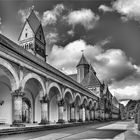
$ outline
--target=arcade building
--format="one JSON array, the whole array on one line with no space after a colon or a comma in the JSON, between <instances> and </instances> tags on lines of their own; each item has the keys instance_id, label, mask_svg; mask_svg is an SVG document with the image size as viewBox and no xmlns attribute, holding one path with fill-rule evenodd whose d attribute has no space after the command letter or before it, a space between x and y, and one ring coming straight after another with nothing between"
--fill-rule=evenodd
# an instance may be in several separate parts
<instances>
[{"instance_id":1,"label":"arcade building","mask_svg":"<svg viewBox=\"0 0 140 140\"><path fill-rule=\"evenodd\" d=\"M52 123L77 122L81 122L98 120L115 119L119 119L119 108L118 103L113 104L113 97L109 90L108 86L104 83L100 82L93 67L88 62L83 53L80 60L76 67L77 69L77 74L70 75L66 75L53 67L46 62L46 43L43 30L41 23L35 14L34 10L32 9L30 14L24 24L18 39L19 44L18 45L12 41L1 34L0 35L0 124L5 124L14 125L32 123L41 124Z\"/></svg>"}]
</instances>

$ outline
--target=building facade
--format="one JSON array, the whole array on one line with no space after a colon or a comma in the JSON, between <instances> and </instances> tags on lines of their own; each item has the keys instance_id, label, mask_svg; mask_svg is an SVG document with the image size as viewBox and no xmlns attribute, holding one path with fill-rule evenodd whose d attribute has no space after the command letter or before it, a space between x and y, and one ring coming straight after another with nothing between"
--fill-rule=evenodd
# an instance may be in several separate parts
<instances>
[{"instance_id":1,"label":"building facade","mask_svg":"<svg viewBox=\"0 0 140 140\"><path fill-rule=\"evenodd\" d=\"M41 23L38 19L33 10L32 10L24 25L19 37L19 45L18 45L4 36L0 34L0 123L3 123L16 125L22 123L39 123L43 124L57 122L61 122L90 121L101 118L105 118L105 114L107 111L108 106L104 107L104 95L103 97L104 86L99 80L96 75L96 73L91 65L89 65L83 54L80 61L77 66L77 80L75 80L70 76L64 74L47 63L46 62L46 43ZM106 97L110 99L109 95Z\"/></svg>"}]
</instances>

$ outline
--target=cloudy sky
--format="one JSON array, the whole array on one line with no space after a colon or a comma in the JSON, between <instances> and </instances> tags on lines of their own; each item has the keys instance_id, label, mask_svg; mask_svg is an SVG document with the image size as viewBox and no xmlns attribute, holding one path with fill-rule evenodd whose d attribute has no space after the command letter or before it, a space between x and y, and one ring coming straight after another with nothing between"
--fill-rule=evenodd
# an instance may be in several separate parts
<instances>
[{"instance_id":1,"label":"cloudy sky","mask_svg":"<svg viewBox=\"0 0 140 140\"><path fill-rule=\"evenodd\" d=\"M97 73L97 75L101 81L106 81L109 85L111 92L119 99L140 99L140 0L21 0L0 0L0 32L5 35L12 40L16 42L24 22L28 16L32 5L34 5L36 14L42 23L44 30L47 43L48 63L49 63L65 73L68 74L77 73L75 68L81 56L81 50L84 50L84 53L89 62L92 64Z\"/></svg>"}]
</instances>

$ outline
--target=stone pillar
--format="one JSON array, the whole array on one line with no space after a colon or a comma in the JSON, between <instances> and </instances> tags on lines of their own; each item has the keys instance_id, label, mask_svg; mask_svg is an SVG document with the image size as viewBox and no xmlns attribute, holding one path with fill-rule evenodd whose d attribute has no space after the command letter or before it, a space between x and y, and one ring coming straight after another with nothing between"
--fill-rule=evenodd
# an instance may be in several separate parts
<instances>
[{"instance_id":1,"label":"stone pillar","mask_svg":"<svg viewBox=\"0 0 140 140\"><path fill-rule=\"evenodd\" d=\"M40 101L41 105L41 122L38 124L45 124L49 123L48 118L48 104L49 100L44 98L43 97Z\"/></svg>"},{"instance_id":2,"label":"stone pillar","mask_svg":"<svg viewBox=\"0 0 140 140\"><path fill-rule=\"evenodd\" d=\"M56 123L64 123L65 122L63 118L64 106L64 100L63 99L59 101L58 104L58 122Z\"/></svg>"},{"instance_id":3,"label":"stone pillar","mask_svg":"<svg viewBox=\"0 0 140 140\"><path fill-rule=\"evenodd\" d=\"M75 122L76 121L75 116L75 104L73 102L70 106L70 122Z\"/></svg>"},{"instance_id":4,"label":"stone pillar","mask_svg":"<svg viewBox=\"0 0 140 140\"><path fill-rule=\"evenodd\" d=\"M84 122L85 120L85 109L84 105L81 105L80 108L80 112L79 110L80 115L79 118L80 116L79 121L80 122Z\"/></svg>"},{"instance_id":5,"label":"stone pillar","mask_svg":"<svg viewBox=\"0 0 140 140\"><path fill-rule=\"evenodd\" d=\"M17 89L19 90L14 90L16 91L12 92L13 106L13 124L10 126L24 126L20 123L22 123L22 98L24 94L23 95L23 91L22 93L20 89Z\"/></svg>"},{"instance_id":6,"label":"stone pillar","mask_svg":"<svg viewBox=\"0 0 140 140\"><path fill-rule=\"evenodd\" d=\"M138 131L140 131L140 108L138 111Z\"/></svg>"}]
</instances>

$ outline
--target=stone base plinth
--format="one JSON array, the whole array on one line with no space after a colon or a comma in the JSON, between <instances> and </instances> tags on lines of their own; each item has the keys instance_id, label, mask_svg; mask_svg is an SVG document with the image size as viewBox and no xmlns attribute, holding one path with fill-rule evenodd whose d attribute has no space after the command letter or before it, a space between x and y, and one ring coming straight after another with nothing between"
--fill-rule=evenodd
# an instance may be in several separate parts
<instances>
[{"instance_id":1,"label":"stone base plinth","mask_svg":"<svg viewBox=\"0 0 140 140\"><path fill-rule=\"evenodd\" d=\"M78 122L83 122L83 120L81 119L79 119Z\"/></svg>"},{"instance_id":2,"label":"stone base plinth","mask_svg":"<svg viewBox=\"0 0 140 140\"><path fill-rule=\"evenodd\" d=\"M49 124L49 121L47 121L43 120L45 121L41 120L42 121L38 124L41 125Z\"/></svg>"},{"instance_id":3,"label":"stone base plinth","mask_svg":"<svg viewBox=\"0 0 140 140\"><path fill-rule=\"evenodd\" d=\"M14 122L13 121L12 125L9 126L12 127L25 127L26 125L22 123Z\"/></svg>"},{"instance_id":4,"label":"stone base plinth","mask_svg":"<svg viewBox=\"0 0 140 140\"><path fill-rule=\"evenodd\" d=\"M66 122L62 119L59 119L57 123L64 123Z\"/></svg>"},{"instance_id":5,"label":"stone base plinth","mask_svg":"<svg viewBox=\"0 0 140 140\"><path fill-rule=\"evenodd\" d=\"M76 122L76 119L70 119L69 123L70 122Z\"/></svg>"}]
</instances>

